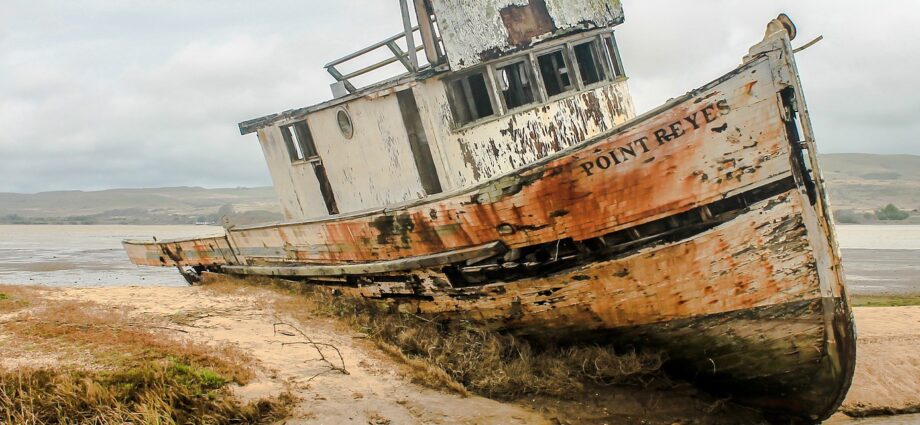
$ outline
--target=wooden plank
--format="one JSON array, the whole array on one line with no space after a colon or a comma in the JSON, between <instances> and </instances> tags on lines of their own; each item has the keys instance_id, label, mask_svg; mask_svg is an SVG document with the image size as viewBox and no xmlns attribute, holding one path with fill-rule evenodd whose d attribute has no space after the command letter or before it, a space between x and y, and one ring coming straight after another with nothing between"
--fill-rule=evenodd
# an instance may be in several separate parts
<instances>
[{"instance_id":1,"label":"wooden plank","mask_svg":"<svg viewBox=\"0 0 920 425\"><path fill-rule=\"evenodd\" d=\"M488 257L506 252L506 247L500 242L494 242L486 245L430 255L394 260L368 263L329 265L266 266L224 266L221 270L235 274L311 277L357 275L378 274L437 267L457 263L482 257Z\"/></svg>"}]
</instances>

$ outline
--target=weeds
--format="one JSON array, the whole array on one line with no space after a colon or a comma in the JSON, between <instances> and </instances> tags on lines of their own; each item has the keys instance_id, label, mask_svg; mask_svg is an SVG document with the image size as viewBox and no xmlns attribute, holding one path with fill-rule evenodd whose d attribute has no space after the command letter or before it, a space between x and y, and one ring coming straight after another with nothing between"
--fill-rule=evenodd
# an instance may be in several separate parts
<instances>
[{"instance_id":1,"label":"weeds","mask_svg":"<svg viewBox=\"0 0 920 425\"><path fill-rule=\"evenodd\" d=\"M546 395L562 397L581 391L586 383L609 384L636 384L659 372L663 359L659 354L616 353L613 348L595 345L562 347L554 346L536 346L525 340L486 329L466 321L440 323L412 315L386 313L373 303L347 299L339 299L332 302L344 304L350 308L337 308L337 312L354 311L346 316L359 329L375 340L397 347L409 358L422 360L439 369L471 391L494 398L511 399L527 395ZM423 373L418 380L424 382L431 377Z\"/></svg>"},{"instance_id":2,"label":"weeds","mask_svg":"<svg viewBox=\"0 0 920 425\"><path fill-rule=\"evenodd\" d=\"M196 344L189 341L167 338L148 329L148 324L132 323L118 310L104 310L94 304L61 301L43 304L22 315L22 320L7 324L6 328L15 336L38 343L48 344L53 342L60 347L69 347L73 349L88 350L94 357L94 361L108 368L135 367L153 360L168 358L180 359L185 362L215 370L231 382L245 385L255 374L246 364L251 360L243 353L234 347L227 345L213 347Z\"/></svg>"},{"instance_id":3,"label":"weeds","mask_svg":"<svg viewBox=\"0 0 920 425\"><path fill-rule=\"evenodd\" d=\"M250 366L251 359L233 346L204 346L157 332L152 324L132 322L125 312L115 309L106 309L96 304L42 299L35 289L3 287L8 297L0 305L19 301L15 319L0 324L0 330L21 347L31 347L20 355L40 355L46 351L80 359L75 366L11 371L0 368L0 424L111 424L134 423L157 424L251 424L268 423L285 417L293 398L289 393L241 405L231 393L230 384L245 384L255 376Z\"/></svg>"},{"instance_id":4,"label":"weeds","mask_svg":"<svg viewBox=\"0 0 920 425\"><path fill-rule=\"evenodd\" d=\"M413 379L420 384L450 389L462 393L470 391L493 398L510 399L534 395L566 397L583 390L586 385L643 384L660 375L664 357L659 353L616 352L612 347L595 345L579 346L539 346L525 340L484 328L468 321L439 322L415 315L389 312L389 306L373 301L333 296L324 288L263 278L248 279L240 282L226 277L204 279L211 288L224 291L239 291L239 283L262 286L285 292L289 297L278 298L274 308L303 321L318 314L339 318L370 337L377 345L413 367Z\"/></svg>"},{"instance_id":5,"label":"weeds","mask_svg":"<svg viewBox=\"0 0 920 425\"><path fill-rule=\"evenodd\" d=\"M226 386L227 381L212 371L197 368L172 359L146 363L129 369L106 372L35 370L12 372L0 372L0 424L109 424L132 423L161 424L255 424L268 423L285 417L291 400L289 395L284 394L276 398L240 405L232 396Z\"/></svg>"},{"instance_id":6,"label":"weeds","mask_svg":"<svg viewBox=\"0 0 920 425\"><path fill-rule=\"evenodd\" d=\"M850 298L854 307L895 307L916 306L920 305L920 296L914 295L855 295Z\"/></svg>"},{"instance_id":7,"label":"weeds","mask_svg":"<svg viewBox=\"0 0 920 425\"><path fill-rule=\"evenodd\" d=\"M8 285L0 285L0 314L15 312L29 306L35 295L36 289L32 287Z\"/></svg>"}]
</instances>

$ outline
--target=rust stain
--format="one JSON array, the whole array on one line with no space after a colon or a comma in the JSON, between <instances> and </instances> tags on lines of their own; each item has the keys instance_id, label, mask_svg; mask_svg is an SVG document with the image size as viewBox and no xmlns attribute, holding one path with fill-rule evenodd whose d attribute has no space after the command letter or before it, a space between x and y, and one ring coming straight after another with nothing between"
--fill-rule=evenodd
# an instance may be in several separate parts
<instances>
[{"instance_id":1,"label":"rust stain","mask_svg":"<svg viewBox=\"0 0 920 425\"><path fill-rule=\"evenodd\" d=\"M698 97L709 100L698 103L689 100L646 122L592 143L567 155L486 184L470 193L381 214L286 226L264 230L267 235L298 229L308 244L337 248L299 253L302 260L319 263L389 259L426 255L500 240L512 249L556 240L562 235L577 241L595 238L619 229L690 209L721 198L723 193L752 185L788 171L788 162L783 159L789 145L784 141L785 130L770 102L753 102L754 98L717 87ZM758 168L745 168L743 180L728 177L720 168L738 155L735 137L756 139L755 151L744 156L761 158ZM263 230L233 229L232 233L241 240L244 254L256 241L276 246L283 245L283 239L273 242L272 236L262 237ZM527 230L502 235L497 229L504 224ZM552 213L563 209L570 212L566 216L553 217ZM712 95L720 92L740 94L735 97ZM758 83L754 90L770 89L767 84ZM721 133L714 132L730 126L734 131ZM752 82L746 80L734 83L743 86ZM439 212L435 217L428 213L433 209Z\"/></svg>"},{"instance_id":2,"label":"rust stain","mask_svg":"<svg viewBox=\"0 0 920 425\"><path fill-rule=\"evenodd\" d=\"M525 46L530 44L534 38L557 30L552 18L548 12L545 0L529 0L528 4L521 6L513 5L500 9L500 15L508 34L507 41L508 45L515 46Z\"/></svg>"}]
</instances>

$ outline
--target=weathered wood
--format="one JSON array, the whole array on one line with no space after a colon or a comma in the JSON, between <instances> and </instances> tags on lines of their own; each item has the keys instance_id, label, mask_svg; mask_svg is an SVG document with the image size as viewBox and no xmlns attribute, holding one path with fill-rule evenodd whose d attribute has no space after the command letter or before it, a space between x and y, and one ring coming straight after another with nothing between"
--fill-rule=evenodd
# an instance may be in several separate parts
<instances>
[{"instance_id":1,"label":"weathered wood","mask_svg":"<svg viewBox=\"0 0 920 425\"><path fill-rule=\"evenodd\" d=\"M332 265L302 265L280 266L226 266L221 269L232 274L255 275L266 275L290 277L309 277L380 274L437 267L470 260L481 257L488 257L505 252L507 250L501 242L495 242L482 246L417 257L411 257L395 260L364 263L355 263Z\"/></svg>"},{"instance_id":2,"label":"weathered wood","mask_svg":"<svg viewBox=\"0 0 920 425\"><path fill-rule=\"evenodd\" d=\"M624 16L620 0L513 1L497 0L455 1L449 0L432 0L431 4L436 15L448 58L452 70L459 71L520 49L526 48L545 39L550 39L570 32L593 28L614 26L623 22Z\"/></svg>"},{"instance_id":3,"label":"weathered wood","mask_svg":"<svg viewBox=\"0 0 920 425\"><path fill-rule=\"evenodd\" d=\"M230 245L226 236L214 236L214 237L191 239L181 239L155 242L127 240L123 242L123 246L132 262L138 265L168 267L184 266L199 267L210 267L240 263Z\"/></svg>"}]
</instances>

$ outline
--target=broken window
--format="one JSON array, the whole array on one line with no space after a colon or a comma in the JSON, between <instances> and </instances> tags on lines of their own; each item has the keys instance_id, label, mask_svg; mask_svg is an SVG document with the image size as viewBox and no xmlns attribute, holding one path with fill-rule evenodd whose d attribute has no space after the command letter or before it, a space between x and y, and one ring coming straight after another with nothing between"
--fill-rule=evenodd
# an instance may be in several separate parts
<instances>
[{"instance_id":1,"label":"broken window","mask_svg":"<svg viewBox=\"0 0 920 425\"><path fill-rule=\"evenodd\" d=\"M491 99L489 86L486 76L484 72L479 72L451 81L448 85L452 110L454 115L455 122L461 125L486 117L491 116L495 114Z\"/></svg>"},{"instance_id":2,"label":"broken window","mask_svg":"<svg viewBox=\"0 0 920 425\"><path fill-rule=\"evenodd\" d=\"M551 97L565 92L575 88L570 76L566 56L561 49L553 52L539 56L538 61L542 78L547 96Z\"/></svg>"},{"instance_id":3,"label":"broken window","mask_svg":"<svg viewBox=\"0 0 920 425\"><path fill-rule=\"evenodd\" d=\"M289 152L290 156L292 162L303 161L318 156L312 135L306 121L301 121L294 124L281 127L281 131Z\"/></svg>"},{"instance_id":4,"label":"broken window","mask_svg":"<svg viewBox=\"0 0 920 425\"><path fill-rule=\"evenodd\" d=\"M613 77L616 78L625 76L625 73L616 43L616 42L614 37L612 33L610 36L604 38L610 60L612 67L613 73Z\"/></svg>"},{"instance_id":5,"label":"broken window","mask_svg":"<svg viewBox=\"0 0 920 425\"><path fill-rule=\"evenodd\" d=\"M535 102L534 93L529 68L526 61L522 61L497 68L497 77L506 109L512 109Z\"/></svg>"},{"instance_id":6,"label":"broken window","mask_svg":"<svg viewBox=\"0 0 920 425\"><path fill-rule=\"evenodd\" d=\"M594 40L589 42L577 45L573 48L576 61L578 65L580 77L584 86L592 85L602 81L606 78L601 51L598 47L598 42Z\"/></svg>"}]
</instances>

